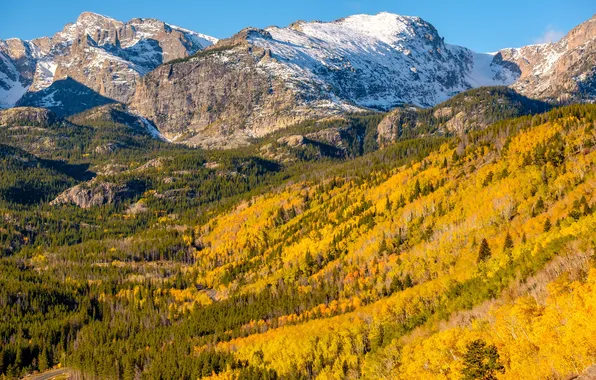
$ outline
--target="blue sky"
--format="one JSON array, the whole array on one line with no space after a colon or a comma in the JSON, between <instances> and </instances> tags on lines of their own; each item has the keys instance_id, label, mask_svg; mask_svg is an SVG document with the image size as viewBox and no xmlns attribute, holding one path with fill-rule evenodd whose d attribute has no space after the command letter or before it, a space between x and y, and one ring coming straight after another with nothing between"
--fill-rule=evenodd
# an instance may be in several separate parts
<instances>
[{"instance_id":1,"label":"blue sky","mask_svg":"<svg viewBox=\"0 0 596 380\"><path fill-rule=\"evenodd\" d=\"M328 21L358 13L374 14L383 11L418 16L432 23L447 42L465 46L477 51L484 52L557 39L578 24L592 17L596 11L596 0L505 0L490 1L474 0L313 0L220 0L200 1L163 0L157 1L120 0L68 0L51 2L38 0L6 0L0 7L0 39L15 37L30 39L40 36L51 35L60 30L64 24L74 21L80 13L87 10L107 15L124 21L137 17L153 17L183 27L220 38L227 37L247 26L264 27L271 25L285 26L298 19Z\"/></svg>"}]
</instances>

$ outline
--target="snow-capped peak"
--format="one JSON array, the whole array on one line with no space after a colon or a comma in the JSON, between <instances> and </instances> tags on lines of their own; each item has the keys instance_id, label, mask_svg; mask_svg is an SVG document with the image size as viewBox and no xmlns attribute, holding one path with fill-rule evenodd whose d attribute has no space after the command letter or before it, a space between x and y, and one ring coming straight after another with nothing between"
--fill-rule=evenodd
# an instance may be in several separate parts
<instances>
[{"instance_id":1,"label":"snow-capped peak","mask_svg":"<svg viewBox=\"0 0 596 380\"><path fill-rule=\"evenodd\" d=\"M51 38L41 38L30 41L15 39L0 42L0 51L9 60L0 62L0 71L4 82L1 87L11 89L10 94L0 94L4 107L13 105L25 90L34 91L41 91L51 86L55 81L67 78L71 78L103 96L120 101L127 101L140 77L149 72L159 65L174 59L186 57L217 42L215 38L165 23L155 19L143 19L139 18L126 22L92 12L83 12L74 23L69 23ZM7 80L13 77L16 69L18 73L16 82ZM16 86L17 81L22 87Z\"/></svg>"},{"instance_id":2,"label":"snow-capped peak","mask_svg":"<svg viewBox=\"0 0 596 380\"><path fill-rule=\"evenodd\" d=\"M361 14L348 17L337 21L336 24L341 27L353 30L384 42L391 45L397 41L415 37L421 28L427 31L431 31L436 34L433 27L418 17L403 16L386 12L382 12L376 15Z\"/></svg>"},{"instance_id":3,"label":"snow-capped peak","mask_svg":"<svg viewBox=\"0 0 596 380\"><path fill-rule=\"evenodd\" d=\"M79 16L76 21L77 24L96 24L104 22L109 22L119 24L123 23L115 19L108 16L103 15L96 13L88 11L83 11Z\"/></svg>"},{"instance_id":4,"label":"snow-capped peak","mask_svg":"<svg viewBox=\"0 0 596 380\"><path fill-rule=\"evenodd\" d=\"M446 45L433 26L419 17L403 16L385 12L375 15L356 15L331 22L298 22L286 28L272 27L266 29L267 34L259 33L249 33L247 39L254 45L269 50L276 61L263 63L271 70L286 79L293 87L298 88L310 83L313 92L327 91L333 95L362 106L386 109L399 104L410 103L422 106L430 106L445 100L457 92L482 85L509 84L515 80L515 74L501 66L493 64L493 55L480 55L461 47Z\"/></svg>"}]
</instances>

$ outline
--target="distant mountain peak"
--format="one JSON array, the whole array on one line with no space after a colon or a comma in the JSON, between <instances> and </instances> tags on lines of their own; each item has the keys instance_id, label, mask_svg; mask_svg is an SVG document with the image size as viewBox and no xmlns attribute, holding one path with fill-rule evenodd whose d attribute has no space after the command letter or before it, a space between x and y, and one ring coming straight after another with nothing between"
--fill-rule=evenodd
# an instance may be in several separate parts
<instances>
[{"instance_id":1,"label":"distant mountain peak","mask_svg":"<svg viewBox=\"0 0 596 380\"><path fill-rule=\"evenodd\" d=\"M216 38L171 25L156 19L137 18L126 22L119 21L113 18L92 12L82 12L74 23L69 23L51 38L44 37L28 41L13 39L0 42L0 107L11 107L27 92L45 92L34 96L25 96L19 104L28 105L57 107L65 103L51 100L60 98L51 87L55 82L68 78L85 88L84 93L96 92L95 100L105 98L123 102L127 101L141 77L163 63L174 59L187 57L217 42ZM27 103L37 99L43 103ZM68 113L68 110L55 110L60 113ZM63 82L58 88L65 90Z\"/></svg>"},{"instance_id":2,"label":"distant mountain peak","mask_svg":"<svg viewBox=\"0 0 596 380\"><path fill-rule=\"evenodd\" d=\"M122 22L116 20L116 19L100 14L93 12L87 11L83 11L79 16L76 21L76 23L102 22L107 21L108 21L116 23L120 23Z\"/></svg>"},{"instance_id":3,"label":"distant mountain peak","mask_svg":"<svg viewBox=\"0 0 596 380\"><path fill-rule=\"evenodd\" d=\"M358 14L332 21L297 21L286 27L246 28L228 39L220 40L151 18L135 18L125 22L92 12L84 12L77 19L51 38L0 41L0 107L10 107L20 98L19 104L50 107L60 115L67 115L75 110L113 101L127 104L171 135L207 146L221 146L229 143L222 135L234 136L236 146L246 144L252 139L308 118L324 117L370 109L387 110L400 105L431 107L469 89L484 86L505 85L528 97L558 102L596 99L596 17L582 23L557 42L501 50L493 53L478 53L464 47L448 44L433 25L419 17L382 12L375 14ZM75 107L71 101L74 96L79 106Z\"/></svg>"}]
</instances>

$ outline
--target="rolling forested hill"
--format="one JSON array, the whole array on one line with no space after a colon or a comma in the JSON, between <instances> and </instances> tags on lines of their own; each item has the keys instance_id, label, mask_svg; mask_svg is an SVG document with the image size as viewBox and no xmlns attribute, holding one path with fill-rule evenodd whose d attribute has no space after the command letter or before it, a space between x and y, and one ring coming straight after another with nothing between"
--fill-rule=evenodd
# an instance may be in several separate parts
<instances>
[{"instance_id":1,"label":"rolling forested hill","mask_svg":"<svg viewBox=\"0 0 596 380\"><path fill-rule=\"evenodd\" d=\"M77 184L80 191L66 194L65 202L50 204L51 197L24 200L3 195L0 205L0 273L0 373L12 377L61 364L92 378L216 378L271 379L398 378L459 379L493 375L505 379L563 378L580 373L596 360L592 311L596 305L594 252L596 245L596 105L575 105L545 113L504 120L457 137L414 137L350 159L319 159L284 165L256 156L253 151L209 152L151 142L152 149L138 149L148 141L141 135L112 151L95 150L94 140L112 144L126 125L76 119L84 149L94 146L92 155L79 154L68 165L86 163L93 180L67 170L61 150L1 154L2 175L17 184L25 174L55 195ZM76 202L117 185L129 189L88 208Z\"/></svg>"}]
</instances>

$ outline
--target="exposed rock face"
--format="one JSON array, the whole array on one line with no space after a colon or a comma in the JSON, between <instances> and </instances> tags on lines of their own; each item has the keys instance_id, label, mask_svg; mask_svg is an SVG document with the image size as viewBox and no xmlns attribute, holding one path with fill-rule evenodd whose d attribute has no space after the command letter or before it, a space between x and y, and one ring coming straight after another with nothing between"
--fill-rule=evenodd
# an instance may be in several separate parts
<instances>
[{"instance_id":1,"label":"exposed rock face","mask_svg":"<svg viewBox=\"0 0 596 380\"><path fill-rule=\"evenodd\" d=\"M388 143L396 140L401 137L405 129L412 129L416 127L418 115L416 109L408 108L397 108L392 111L381 121L377 127L379 145L382 147Z\"/></svg>"},{"instance_id":2,"label":"exposed rock face","mask_svg":"<svg viewBox=\"0 0 596 380\"><path fill-rule=\"evenodd\" d=\"M400 104L410 103L420 106L432 106L447 99L455 93L483 85L510 84L516 79L516 73L494 61L492 55L475 53L465 48L446 44L433 26L418 17L402 16L383 12L376 15L357 15L327 23L319 22L298 22L287 28L269 27L265 33L249 35L248 40L252 45L270 50L277 65L270 65L269 70L314 97L326 96L327 101L333 102L335 96L341 101L354 103L360 106L386 110Z\"/></svg>"},{"instance_id":3,"label":"exposed rock face","mask_svg":"<svg viewBox=\"0 0 596 380\"><path fill-rule=\"evenodd\" d=\"M572 376L567 379L572 380L596 380L596 365L593 365L584 370L584 372L576 376Z\"/></svg>"},{"instance_id":4,"label":"exposed rock face","mask_svg":"<svg viewBox=\"0 0 596 380\"><path fill-rule=\"evenodd\" d=\"M284 136L278 139L277 142L279 144L284 144L289 146L290 147L296 147L301 146L303 145L305 141L304 136L300 135L292 135L288 136Z\"/></svg>"},{"instance_id":5,"label":"exposed rock face","mask_svg":"<svg viewBox=\"0 0 596 380\"><path fill-rule=\"evenodd\" d=\"M493 64L493 56L475 54L467 49L445 44L433 26L418 18L382 13L375 16L360 15L329 23L297 23L288 28L246 29L230 39L222 41L186 61L160 67L143 78L131 103L131 108L154 122L160 131L171 140L209 148L228 148L248 144L252 138L262 136L302 120L360 110L364 107L390 108L394 105L407 102L423 105L433 105L457 92L483 84L512 83L516 74L504 66Z\"/></svg>"},{"instance_id":6,"label":"exposed rock face","mask_svg":"<svg viewBox=\"0 0 596 380\"><path fill-rule=\"evenodd\" d=\"M78 185L66 190L50 203L51 205L74 204L84 209L107 204L112 204L118 201L128 198L133 195L133 191L126 186L103 182L97 182L93 180L92 181Z\"/></svg>"},{"instance_id":7,"label":"exposed rock face","mask_svg":"<svg viewBox=\"0 0 596 380\"><path fill-rule=\"evenodd\" d=\"M134 19L126 23L85 11L74 24L68 24L63 30L52 37L26 41L15 39L0 42L0 106L12 106L26 90L38 93L36 97L26 97L20 105L59 106L60 100L53 96L57 89L51 86L56 82L68 78L112 101L126 102L134 92L136 84L141 77L162 63L175 59L186 57L214 43L217 39L151 19ZM2 97L2 88L7 93Z\"/></svg>"},{"instance_id":8,"label":"exposed rock face","mask_svg":"<svg viewBox=\"0 0 596 380\"><path fill-rule=\"evenodd\" d=\"M596 101L596 15L589 20L581 24L572 30L558 42L527 46L521 48L500 50L499 55L502 60L516 65L520 70L520 78L511 86L521 93L529 97L558 102L583 101Z\"/></svg>"},{"instance_id":9,"label":"exposed rock face","mask_svg":"<svg viewBox=\"0 0 596 380\"><path fill-rule=\"evenodd\" d=\"M143 78L130 105L131 109L152 121L163 135L173 141L209 148L235 147L249 144L252 138L259 137L309 118L318 117L321 113L314 98L310 105L305 98L295 91L281 78L273 76L262 66L272 59L266 50L250 46L245 40L237 36L184 62L162 66ZM340 112L338 108L327 112ZM247 30L244 35L253 33Z\"/></svg>"},{"instance_id":10,"label":"exposed rock face","mask_svg":"<svg viewBox=\"0 0 596 380\"><path fill-rule=\"evenodd\" d=\"M341 130L337 128L326 128L319 131L313 132L306 135L308 139L320 142L342 149L344 148L344 142L341 134Z\"/></svg>"},{"instance_id":11,"label":"exposed rock face","mask_svg":"<svg viewBox=\"0 0 596 380\"><path fill-rule=\"evenodd\" d=\"M409 107L399 107L388 113L386 117L377 125L378 141L379 145L383 146L400 138L427 133L450 133L455 134L477 129L481 129L497 121L508 118L547 111L551 106L544 102L528 98L507 87L485 87L466 91L432 108L424 109Z\"/></svg>"},{"instance_id":12,"label":"exposed rock face","mask_svg":"<svg viewBox=\"0 0 596 380\"><path fill-rule=\"evenodd\" d=\"M53 37L26 41L14 39L0 42L0 107L18 105L33 105L50 108L60 115L71 115L84 109L117 101L125 103L156 126L155 135L186 144L208 148L229 148L250 144L253 139L308 119L329 117L370 108L388 110L398 105L434 106L461 92L481 86L508 85L527 96L552 101L596 101L596 17L578 26L559 42L504 50L494 54L478 54L466 48L447 44L432 25L417 17L406 17L388 13L373 15L357 15L332 22L296 22L286 28L246 29L231 38L221 41L151 19L134 19L125 23L92 13L83 13L75 23L67 26ZM469 128L467 113L454 110L435 110L445 129L457 132ZM381 126L380 135L395 139L399 119Z\"/></svg>"}]
</instances>

